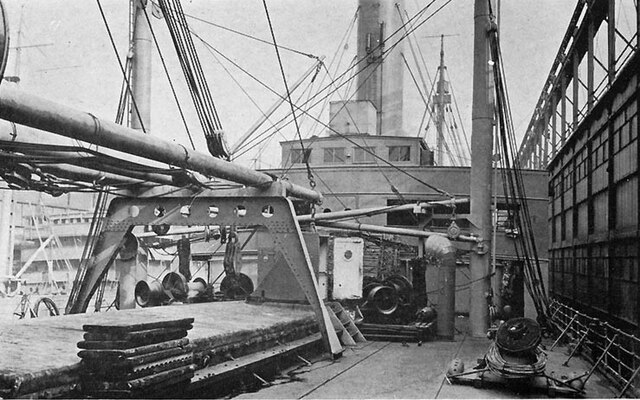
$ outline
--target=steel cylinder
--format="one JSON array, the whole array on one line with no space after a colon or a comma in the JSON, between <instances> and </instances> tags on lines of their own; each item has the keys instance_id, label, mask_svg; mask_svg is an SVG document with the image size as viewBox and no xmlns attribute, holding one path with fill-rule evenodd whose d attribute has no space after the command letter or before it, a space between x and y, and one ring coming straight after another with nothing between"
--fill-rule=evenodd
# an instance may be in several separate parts
<instances>
[{"instance_id":1,"label":"steel cylinder","mask_svg":"<svg viewBox=\"0 0 640 400\"><path fill-rule=\"evenodd\" d=\"M135 287L135 296L136 302L139 306L143 307L147 307L160 305L163 301L167 299L168 297L164 291L161 282L156 280L151 282L141 281L138 282Z\"/></svg>"},{"instance_id":2,"label":"steel cylinder","mask_svg":"<svg viewBox=\"0 0 640 400\"><path fill-rule=\"evenodd\" d=\"M193 299L202 296L206 292L207 286L207 282L202 278L199 277L188 283L188 288L187 299Z\"/></svg>"},{"instance_id":3,"label":"steel cylinder","mask_svg":"<svg viewBox=\"0 0 640 400\"><path fill-rule=\"evenodd\" d=\"M429 254L435 256L439 261L440 266L438 277L438 285L441 289L441 294L439 297L437 309L437 335L442 338L447 339L453 339L455 332L455 268L456 264L455 259L455 249L448 239L440 236L431 236L425 242L425 254Z\"/></svg>"}]
</instances>

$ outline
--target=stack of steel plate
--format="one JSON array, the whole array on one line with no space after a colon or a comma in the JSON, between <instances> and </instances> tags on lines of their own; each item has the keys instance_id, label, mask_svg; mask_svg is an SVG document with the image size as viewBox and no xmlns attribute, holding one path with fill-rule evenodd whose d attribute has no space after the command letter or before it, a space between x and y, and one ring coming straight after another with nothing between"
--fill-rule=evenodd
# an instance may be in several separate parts
<instances>
[{"instance_id":1,"label":"stack of steel plate","mask_svg":"<svg viewBox=\"0 0 640 400\"><path fill-rule=\"evenodd\" d=\"M193 318L136 324L100 325L84 325L84 340L77 344L81 350L78 354L82 359L83 370L82 389L86 395L101 397L164 397L158 394L176 393L185 387L193 376L195 368L193 352L186 337L188 330L192 328Z\"/></svg>"}]
</instances>

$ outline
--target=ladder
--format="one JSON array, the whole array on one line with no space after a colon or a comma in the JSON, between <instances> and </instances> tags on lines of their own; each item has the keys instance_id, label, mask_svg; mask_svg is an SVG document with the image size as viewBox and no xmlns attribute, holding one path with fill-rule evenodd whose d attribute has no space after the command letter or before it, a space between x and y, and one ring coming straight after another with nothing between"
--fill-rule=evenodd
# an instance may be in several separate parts
<instances>
[{"instance_id":1,"label":"ladder","mask_svg":"<svg viewBox=\"0 0 640 400\"><path fill-rule=\"evenodd\" d=\"M366 342L365 338L355 324L354 321L350 315L339 302L328 302L326 305L334 328L343 345L348 346L354 346L359 342Z\"/></svg>"}]
</instances>

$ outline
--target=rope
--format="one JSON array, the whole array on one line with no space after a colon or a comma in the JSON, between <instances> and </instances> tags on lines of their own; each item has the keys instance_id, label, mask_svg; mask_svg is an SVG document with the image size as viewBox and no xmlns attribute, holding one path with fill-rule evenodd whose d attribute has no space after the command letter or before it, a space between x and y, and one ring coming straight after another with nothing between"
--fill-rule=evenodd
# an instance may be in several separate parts
<instances>
[{"instance_id":1,"label":"rope","mask_svg":"<svg viewBox=\"0 0 640 400\"><path fill-rule=\"evenodd\" d=\"M495 341L493 341L488 350L485 356L485 360L490 371L498 376L509 379L515 379L543 375L546 367L547 356L538 345L530 355L535 357L534 363L519 363L507 361L504 359Z\"/></svg>"}]
</instances>

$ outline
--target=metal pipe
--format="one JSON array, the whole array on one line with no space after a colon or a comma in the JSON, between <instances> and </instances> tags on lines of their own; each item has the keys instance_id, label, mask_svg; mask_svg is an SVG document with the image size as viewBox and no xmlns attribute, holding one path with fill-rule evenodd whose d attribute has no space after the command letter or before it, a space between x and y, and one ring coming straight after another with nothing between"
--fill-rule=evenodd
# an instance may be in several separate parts
<instances>
[{"instance_id":1,"label":"metal pipe","mask_svg":"<svg viewBox=\"0 0 640 400\"><path fill-rule=\"evenodd\" d=\"M58 158L66 162L62 164L42 164L36 165L44 171L50 170L55 171L56 175L68 177L70 172L76 174L73 178L88 182L92 182L101 177L99 170L110 174L102 174L102 177L110 179L114 183L145 183L133 180L148 181L164 185L178 186L171 177L161 173L143 172L129 169L122 167L121 156L112 151L98 152L108 158L104 161L97 156L79 156L77 152L60 151L47 149L47 144L56 145L65 145L61 143L55 144L55 139L61 139L49 133L21 127L21 129L6 127L0 123L0 147L6 146L7 151L12 151L29 156L42 156ZM130 162L148 166L147 160L125 160ZM20 148L21 144L30 145L28 149ZM78 166L72 168L68 164ZM180 182L188 182L188 180L180 180ZM37 139L44 140L44 144Z\"/></svg>"},{"instance_id":2,"label":"metal pipe","mask_svg":"<svg viewBox=\"0 0 640 400\"><path fill-rule=\"evenodd\" d=\"M430 236L425 242L425 254L436 256L440 261L439 276L439 287L441 287L441 295L439 296L437 310L437 325L436 332L438 336L447 339L453 340L455 333L455 298L456 264L455 255L456 249L447 238L440 236Z\"/></svg>"},{"instance_id":3,"label":"metal pipe","mask_svg":"<svg viewBox=\"0 0 640 400\"><path fill-rule=\"evenodd\" d=\"M344 222L318 221L316 225L334 228L351 230L393 234L416 237L420 237L427 238L432 236L447 237L445 233L423 231L414 229L398 228L356 223ZM472 236L460 235L456 240L477 243L478 239Z\"/></svg>"},{"instance_id":4,"label":"metal pipe","mask_svg":"<svg viewBox=\"0 0 640 400\"><path fill-rule=\"evenodd\" d=\"M452 206L458 204L468 203L470 199L456 199L452 200L448 200L428 202L422 202L415 204L409 204L369 208L322 213L303 215L296 216L299 223L304 223L335 219L348 218L352 218L362 216L370 216L392 212L409 210L413 210L415 208L430 208L439 205Z\"/></svg>"},{"instance_id":5,"label":"metal pipe","mask_svg":"<svg viewBox=\"0 0 640 400\"><path fill-rule=\"evenodd\" d=\"M149 176L145 178L136 178L123 173L114 173L68 164L59 164L57 165L46 165L38 166L38 168L47 173L64 178L89 183L99 182L104 185L135 185L148 186L154 183L166 185L173 185L173 181L169 177L163 176Z\"/></svg>"},{"instance_id":6,"label":"metal pipe","mask_svg":"<svg viewBox=\"0 0 640 400\"><path fill-rule=\"evenodd\" d=\"M569 330L572 324L576 319L578 317L577 313L570 321L566 327L557 338L549 349L549 351L553 350L558 343L559 343L561 339Z\"/></svg>"},{"instance_id":7,"label":"metal pipe","mask_svg":"<svg viewBox=\"0 0 640 400\"><path fill-rule=\"evenodd\" d=\"M269 187L274 181L271 176L257 171L215 158L203 153L188 149L181 145L162 140L156 137L152 138L131 129L106 120L99 119L91 114L83 112L11 88L3 84L0 88L0 118L19 124L43 130L137 156L197 171L205 175L212 176L253 187ZM322 195L315 191L284 181L285 192L291 196L317 202L322 202Z\"/></svg>"},{"instance_id":8,"label":"metal pipe","mask_svg":"<svg viewBox=\"0 0 640 400\"><path fill-rule=\"evenodd\" d=\"M470 276L471 284L470 288L469 325L471 337L485 337L489 324L489 314L487 298L490 288L490 263L491 221L492 167L493 137L493 108L490 103L489 78L492 66L489 65L488 33L491 27L487 0L475 0L474 13L474 57L472 125L471 183L470 187L472 232L483 239L484 251L471 252L470 259Z\"/></svg>"},{"instance_id":9,"label":"metal pipe","mask_svg":"<svg viewBox=\"0 0 640 400\"><path fill-rule=\"evenodd\" d=\"M578 352L580 347L584 341L587 337L590 331L590 329L588 326L586 330L569 355L566 361L561 364L564 366L568 366L568 363L573 356Z\"/></svg>"}]
</instances>

